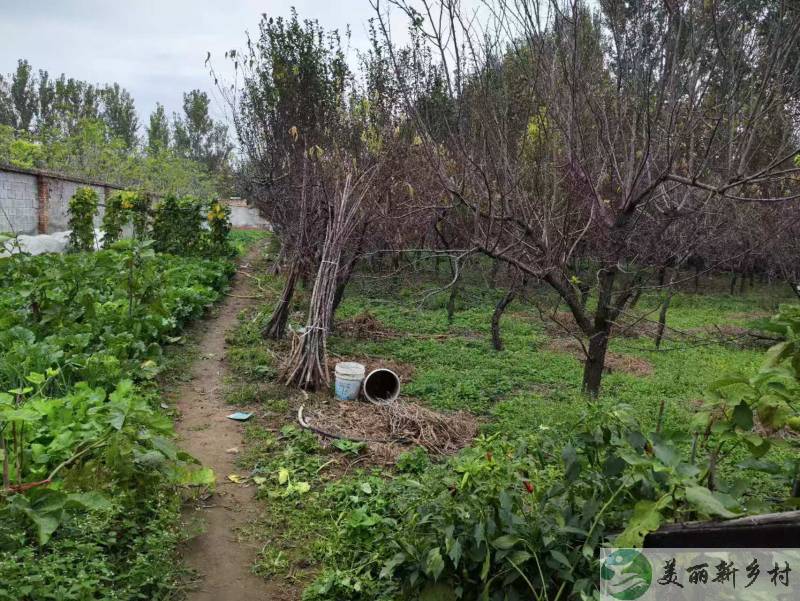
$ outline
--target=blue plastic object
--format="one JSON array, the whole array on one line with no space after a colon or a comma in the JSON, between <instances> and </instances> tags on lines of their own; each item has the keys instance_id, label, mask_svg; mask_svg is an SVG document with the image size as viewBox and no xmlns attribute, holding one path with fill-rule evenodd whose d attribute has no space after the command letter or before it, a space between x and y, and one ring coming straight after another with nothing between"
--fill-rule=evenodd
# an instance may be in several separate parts
<instances>
[{"instance_id":1,"label":"blue plastic object","mask_svg":"<svg viewBox=\"0 0 800 601\"><path fill-rule=\"evenodd\" d=\"M227 416L230 419L237 421L246 421L251 418L253 414L251 413L236 412Z\"/></svg>"}]
</instances>

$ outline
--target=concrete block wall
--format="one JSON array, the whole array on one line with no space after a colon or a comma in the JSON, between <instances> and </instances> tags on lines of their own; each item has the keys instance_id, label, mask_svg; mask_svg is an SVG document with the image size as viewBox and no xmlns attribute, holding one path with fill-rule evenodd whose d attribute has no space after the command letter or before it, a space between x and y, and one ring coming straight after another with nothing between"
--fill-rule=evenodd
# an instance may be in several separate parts
<instances>
[{"instance_id":1,"label":"concrete block wall","mask_svg":"<svg viewBox=\"0 0 800 601\"><path fill-rule=\"evenodd\" d=\"M22 169L0 165L0 232L9 231L27 235L48 234L67 231L69 219L69 201L79 187L92 187L98 194L98 211L94 219L95 227L100 227L105 209L105 199L119 188L99 182L84 180L46 171ZM231 220L233 227L271 229L270 224L261 217L257 209L248 206L245 200L237 199L222 199L231 209ZM125 231L126 235L130 230L129 226Z\"/></svg>"},{"instance_id":2,"label":"concrete block wall","mask_svg":"<svg viewBox=\"0 0 800 601\"><path fill-rule=\"evenodd\" d=\"M230 217L231 225L235 228L264 229L269 229L269 223L261 217L257 209L245 206L236 206L232 205Z\"/></svg>"},{"instance_id":3,"label":"concrete block wall","mask_svg":"<svg viewBox=\"0 0 800 601\"><path fill-rule=\"evenodd\" d=\"M10 231L27 234L37 234L38 222L38 199L37 176L32 174L10 172L0 170L0 231Z\"/></svg>"},{"instance_id":4,"label":"concrete block wall","mask_svg":"<svg viewBox=\"0 0 800 601\"><path fill-rule=\"evenodd\" d=\"M67 230L69 218L69 201L79 187L90 187L97 191L99 203L98 212L95 218L95 226L99 227L102 220L106 195L116 189L97 182L82 181L53 173L0 166L0 231L11 231L21 234L48 234Z\"/></svg>"},{"instance_id":5,"label":"concrete block wall","mask_svg":"<svg viewBox=\"0 0 800 601\"><path fill-rule=\"evenodd\" d=\"M84 187L90 187L97 191L99 207L94 219L95 227L100 227L104 210L104 188L100 186L82 184L68 181L49 180L49 199L48 203L49 211L48 225L45 233L50 233L67 230L69 218L69 201L78 189Z\"/></svg>"}]
</instances>

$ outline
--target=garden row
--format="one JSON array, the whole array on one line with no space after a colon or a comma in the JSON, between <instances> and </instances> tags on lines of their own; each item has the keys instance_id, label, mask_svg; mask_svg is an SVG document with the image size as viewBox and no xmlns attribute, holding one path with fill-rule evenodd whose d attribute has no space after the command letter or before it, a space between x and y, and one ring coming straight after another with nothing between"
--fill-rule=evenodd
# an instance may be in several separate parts
<instances>
[{"instance_id":1,"label":"garden row","mask_svg":"<svg viewBox=\"0 0 800 601\"><path fill-rule=\"evenodd\" d=\"M184 247L197 256L179 256L155 251L181 238L181 224L197 224L193 234L199 234L203 222L196 203L167 198L139 220L139 238L118 240L109 224L116 213L120 229L134 213L136 194L122 193L105 208L105 251L33 256L18 254L0 261L0 440L3 460L2 491L0 498L0 599L106 599L112 590L120 598L156 598L171 587L175 566L169 559L177 539L175 527L179 505L174 486L209 482L214 476L174 446L172 420L162 409L154 379L163 369L162 345L177 341L185 323L199 316L220 297L232 273L227 238L223 235L215 253L189 245ZM85 248L96 203L84 189L71 200L74 249ZM158 239L158 223L177 207L188 219L175 219L170 236ZM213 216L209 216L209 238L215 233ZM227 220L223 213L220 231L227 235Z\"/></svg>"},{"instance_id":2,"label":"garden row","mask_svg":"<svg viewBox=\"0 0 800 601\"><path fill-rule=\"evenodd\" d=\"M129 225L131 236L138 239L153 239L155 251L187 255L203 254L213 256L229 252L227 237L230 230L230 208L216 200L209 202L190 196L180 198L170 195L154 202L150 195L134 191L121 191L111 194L105 201L102 223L102 240L98 240L93 224L98 212L99 198L94 188L79 188L69 202L70 248L75 251L91 251L101 244L106 249L122 237L125 227Z\"/></svg>"}]
</instances>

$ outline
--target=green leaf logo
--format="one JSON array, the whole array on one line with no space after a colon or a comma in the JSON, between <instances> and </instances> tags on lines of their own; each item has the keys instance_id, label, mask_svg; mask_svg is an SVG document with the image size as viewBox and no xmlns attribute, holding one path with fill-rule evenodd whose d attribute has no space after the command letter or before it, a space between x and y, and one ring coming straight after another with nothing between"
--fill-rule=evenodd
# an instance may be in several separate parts
<instances>
[{"instance_id":1,"label":"green leaf logo","mask_svg":"<svg viewBox=\"0 0 800 601\"><path fill-rule=\"evenodd\" d=\"M621 601L632 601L644 595L649 588L652 580L652 568L648 559L638 551L634 549L620 549L615 551L604 560L601 566L601 579L603 586L603 591L612 597Z\"/></svg>"}]
</instances>

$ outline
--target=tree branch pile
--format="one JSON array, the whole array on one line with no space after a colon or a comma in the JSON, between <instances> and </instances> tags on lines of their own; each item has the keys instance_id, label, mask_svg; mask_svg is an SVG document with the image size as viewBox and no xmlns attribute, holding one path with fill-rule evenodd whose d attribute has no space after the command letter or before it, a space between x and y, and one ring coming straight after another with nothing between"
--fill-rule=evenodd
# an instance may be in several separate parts
<instances>
[{"instance_id":1,"label":"tree branch pile","mask_svg":"<svg viewBox=\"0 0 800 601\"><path fill-rule=\"evenodd\" d=\"M331 313L337 288L337 277L343 252L359 221L361 203L369 187L370 179L363 174L354 183L352 173L347 172L334 202L330 204L325 240L310 302L307 322L301 333L293 341L292 350L284 369L283 375L287 385L296 385L302 388L314 390L330 384L330 376L327 366L327 336L330 326Z\"/></svg>"}]
</instances>

